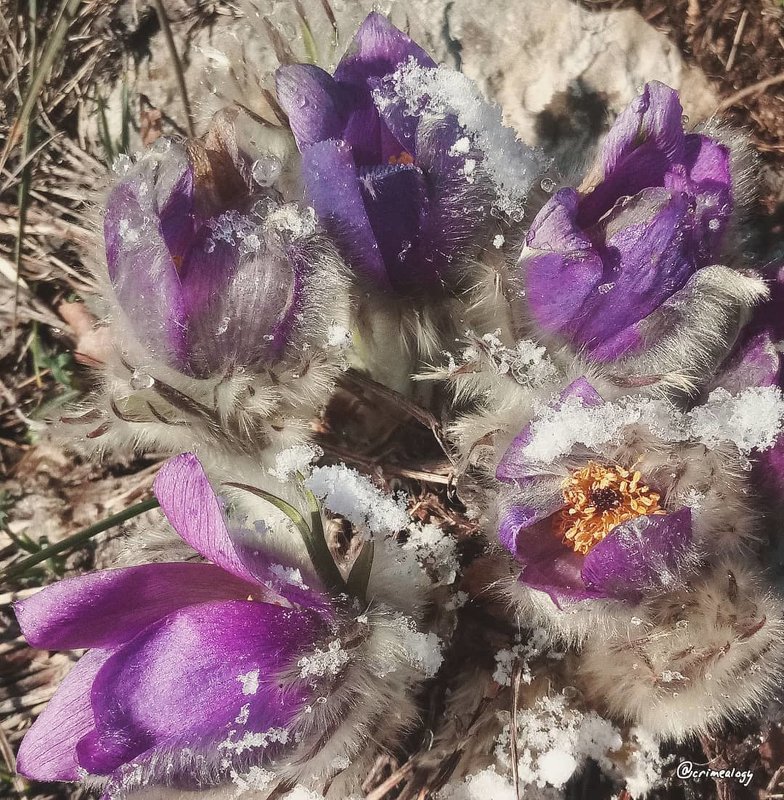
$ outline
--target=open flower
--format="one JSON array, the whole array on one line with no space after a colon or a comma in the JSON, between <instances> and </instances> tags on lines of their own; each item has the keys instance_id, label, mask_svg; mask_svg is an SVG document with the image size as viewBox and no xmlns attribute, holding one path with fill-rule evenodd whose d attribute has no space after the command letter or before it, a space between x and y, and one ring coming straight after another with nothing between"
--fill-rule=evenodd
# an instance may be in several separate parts
<instances>
[{"instance_id":1,"label":"open flower","mask_svg":"<svg viewBox=\"0 0 784 800\"><path fill-rule=\"evenodd\" d=\"M193 143L188 149L165 140L128 168L107 199L104 227L108 272L116 298L135 335L156 358L189 375L203 378L239 367L257 369L279 362L289 348L300 348L320 321L319 303L338 298L339 261L326 242L316 234L315 221L292 206L282 206L251 179L251 161L234 152L235 163L221 145L208 139L206 144Z\"/></svg>"},{"instance_id":2,"label":"open flower","mask_svg":"<svg viewBox=\"0 0 784 800\"><path fill-rule=\"evenodd\" d=\"M330 597L310 573L272 559L263 551L257 533L231 529L196 457L187 453L166 463L155 481L155 491L164 512L180 536L209 562L155 563L103 571L62 581L15 605L16 614L26 639L35 647L54 649L89 648L22 742L18 758L19 772L35 779L75 781L86 774L108 778L105 798L121 797L136 786L172 785L193 788L227 780L254 766L262 766L278 775L321 779L335 773L334 762L355 756L365 745L371 727L392 737L411 720L411 705L405 693L416 671L406 660L405 638L416 634L398 618L381 619L377 610L359 618L345 598Z\"/></svg>"},{"instance_id":3,"label":"open flower","mask_svg":"<svg viewBox=\"0 0 784 800\"><path fill-rule=\"evenodd\" d=\"M709 135L683 132L682 109L676 91L654 81L619 116L605 140L597 170L599 179L585 190L560 189L540 211L529 230L518 267L521 298L515 301L518 313L542 333L584 352L593 360L607 362L649 354L647 369L661 372L674 367L705 370L725 355L747 308L765 295L761 282L719 266L736 201L731 149Z\"/></svg>"},{"instance_id":4,"label":"open flower","mask_svg":"<svg viewBox=\"0 0 784 800\"><path fill-rule=\"evenodd\" d=\"M639 602L647 593L671 589L694 546L728 553L753 534L755 517L746 500L744 470L735 445L713 441L712 420L734 412L721 408L724 396L715 397L705 409L683 416L666 403L645 398L625 398L616 403L606 403L585 378L568 385L553 405L543 408L512 442L498 464L496 476L505 486L499 530L500 541L522 565L519 580L524 586L549 594L556 604L593 598Z\"/></svg>"}]
</instances>

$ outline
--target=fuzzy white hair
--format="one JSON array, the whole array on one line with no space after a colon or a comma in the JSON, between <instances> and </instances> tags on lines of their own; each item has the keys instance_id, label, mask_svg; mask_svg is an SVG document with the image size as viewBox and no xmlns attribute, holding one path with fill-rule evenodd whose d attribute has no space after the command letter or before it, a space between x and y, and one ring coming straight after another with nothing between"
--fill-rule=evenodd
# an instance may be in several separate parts
<instances>
[{"instance_id":1,"label":"fuzzy white hair","mask_svg":"<svg viewBox=\"0 0 784 800\"><path fill-rule=\"evenodd\" d=\"M648 599L622 627L611 632L599 628L585 641L580 666L581 684L590 700L614 715L639 724L662 738L682 739L694 733L713 733L729 720L737 720L760 709L777 686L784 656L784 621L781 599L762 589L749 567L730 559L714 566L681 590Z\"/></svg>"}]
</instances>

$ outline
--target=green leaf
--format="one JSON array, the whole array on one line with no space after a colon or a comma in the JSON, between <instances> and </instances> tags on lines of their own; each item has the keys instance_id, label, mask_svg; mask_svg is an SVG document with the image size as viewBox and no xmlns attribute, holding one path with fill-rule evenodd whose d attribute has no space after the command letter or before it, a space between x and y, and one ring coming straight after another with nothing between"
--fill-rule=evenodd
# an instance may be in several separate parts
<instances>
[{"instance_id":1,"label":"green leaf","mask_svg":"<svg viewBox=\"0 0 784 800\"><path fill-rule=\"evenodd\" d=\"M247 491L267 501L283 512L294 524L302 538L315 571L328 590L339 594L347 592L347 587L326 543L319 504L312 492L306 489L306 494L310 516L310 525L296 508L286 501L269 492L247 484L226 482L225 485Z\"/></svg>"},{"instance_id":2,"label":"green leaf","mask_svg":"<svg viewBox=\"0 0 784 800\"><path fill-rule=\"evenodd\" d=\"M347 581L347 587L350 595L364 601L367 600L367 591L374 558L374 541L366 541L363 546L351 569Z\"/></svg>"}]
</instances>

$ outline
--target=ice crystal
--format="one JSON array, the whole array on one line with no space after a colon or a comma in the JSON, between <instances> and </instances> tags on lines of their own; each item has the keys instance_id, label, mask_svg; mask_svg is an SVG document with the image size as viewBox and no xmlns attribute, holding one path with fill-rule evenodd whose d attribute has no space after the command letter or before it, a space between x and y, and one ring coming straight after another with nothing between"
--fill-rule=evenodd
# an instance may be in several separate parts
<instances>
[{"instance_id":1,"label":"ice crystal","mask_svg":"<svg viewBox=\"0 0 784 800\"><path fill-rule=\"evenodd\" d=\"M323 451L316 446L307 444L298 444L290 447L276 454L274 467L269 470L270 474L282 482L292 479L299 473L307 473L312 462L321 457Z\"/></svg>"},{"instance_id":2,"label":"ice crystal","mask_svg":"<svg viewBox=\"0 0 784 800\"><path fill-rule=\"evenodd\" d=\"M381 113L392 103L401 103L404 115L439 118L455 116L462 132L450 151L454 156L467 153L471 144L481 154L481 166L495 188L494 208L516 219L521 219L528 192L546 165L545 158L519 140L512 129L504 126L500 108L487 102L476 85L467 76L446 67L431 68L421 65L412 57L384 80L374 92L374 100ZM467 163L463 173L470 179L475 171Z\"/></svg>"},{"instance_id":3,"label":"ice crystal","mask_svg":"<svg viewBox=\"0 0 784 800\"><path fill-rule=\"evenodd\" d=\"M301 658L297 665L300 669L300 677L304 678L317 677L323 677L327 675L336 676L350 660L350 656L342 647L341 640L335 639L328 646L327 651L317 648L312 655Z\"/></svg>"},{"instance_id":4,"label":"ice crystal","mask_svg":"<svg viewBox=\"0 0 784 800\"><path fill-rule=\"evenodd\" d=\"M417 557L435 576L438 583L445 585L453 584L457 577L459 567L455 540L435 525L413 525L409 527L409 537L403 548L414 551Z\"/></svg>"},{"instance_id":5,"label":"ice crystal","mask_svg":"<svg viewBox=\"0 0 784 800\"><path fill-rule=\"evenodd\" d=\"M623 742L619 732L611 723L592 712L584 713L570 706L567 697L563 694L539 698L533 707L519 710L516 719L518 748L518 774L523 785L550 786L560 789L588 758L597 761L607 772L613 768L608 755L621 749ZM499 762L509 767L511 727L507 724L499 737L495 753Z\"/></svg>"},{"instance_id":6,"label":"ice crystal","mask_svg":"<svg viewBox=\"0 0 784 800\"><path fill-rule=\"evenodd\" d=\"M315 468L306 481L306 485L324 504L329 510L346 518L360 531L371 534L401 531L408 525L409 520L404 501L392 495L383 493L367 478L345 465L334 465Z\"/></svg>"}]
</instances>

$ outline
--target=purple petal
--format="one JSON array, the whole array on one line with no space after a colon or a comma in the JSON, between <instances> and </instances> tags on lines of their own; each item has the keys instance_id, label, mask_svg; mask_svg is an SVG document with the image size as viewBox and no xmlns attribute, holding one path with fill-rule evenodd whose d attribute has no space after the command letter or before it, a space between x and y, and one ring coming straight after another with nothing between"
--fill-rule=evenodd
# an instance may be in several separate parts
<instances>
[{"instance_id":1,"label":"purple petal","mask_svg":"<svg viewBox=\"0 0 784 800\"><path fill-rule=\"evenodd\" d=\"M238 554L228 530L224 511L197 457L191 453L184 453L169 460L160 469L154 482L154 492L164 513L178 535L206 559L242 580L255 584L259 584L255 574Z\"/></svg>"},{"instance_id":2,"label":"purple petal","mask_svg":"<svg viewBox=\"0 0 784 800\"><path fill-rule=\"evenodd\" d=\"M26 734L19 748L17 756L17 772L29 778L41 781L75 781L81 779L81 765L77 762L76 745L79 740L94 730L94 719L90 696L91 688L96 675L114 651L96 649L85 654L67 675L46 707Z\"/></svg>"},{"instance_id":3,"label":"purple petal","mask_svg":"<svg viewBox=\"0 0 784 800\"><path fill-rule=\"evenodd\" d=\"M664 186L673 191L681 191L695 198L694 238L697 264L701 267L715 263L733 213L733 183L731 165L731 153L728 147L704 135L692 134L685 137L684 165L674 164L665 176Z\"/></svg>"},{"instance_id":4,"label":"purple petal","mask_svg":"<svg viewBox=\"0 0 784 800\"><path fill-rule=\"evenodd\" d=\"M258 585L238 579L211 564L183 562L151 564L103 571L57 582L28 598L15 604L14 609L24 636L30 645L37 648L62 650L97 647L114 647L128 641L149 625L176 610L192 604L216 600L245 599L251 594L258 594Z\"/></svg>"},{"instance_id":5,"label":"purple petal","mask_svg":"<svg viewBox=\"0 0 784 800\"><path fill-rule=\"evenodd\" d=\"M781 367L781 357L768 333L764 331L750 337L738 347L729 361L725 364L711 389L721 387L736 395L748 387L767 387L777 385Z\"/></svg>"},{"instance_id":6,"label":"purple petal","mask_svg":"<svg viewBox=\"0 0 784 800\"><path fill-rule=\"evenodd\" d=\"M342 139L348 115L354 104L352 93L321 68L306 63L280 67L275 74L277 96L281 106L288 116L292 132L301 151L309 145L329 139Z\"/></svg>"},{"instance_id":7,"label":"purple petal","mask_svg":"<svg viewBox=\"0 0 784 800\"><path fill-rule=\"evenodd\" d=\"M391 24L385 16L377 12L371 12L360 26L348 47L335 72L335 78L342 82L366 86L370 77L380 78L392 73L400 66L412 58L422 66L435 67L435 63L426 52L401 31Z\"/></svg>"},{"instance_id":8,"label":"purple petal","mask_svg":"<svg viewBox=\"0 0 784 800\"><path fill-rule=\"evenodd\" d=\"M520 582L536 590L546 592L558 606L562 600L581 600L597 595L585 587L581 574L584 557L565 545L552 530L552 525L549 518L538 524L528 525L529 517L525 509L518 510L513 507L502 520L501 527L507 540L514 542L514 554L521 567Z\"/></svg>"},{"instance_id":9,"label":"purple petal","mask_svg":"<svg viewBox=\"0 0 784 800\"><path fill-rule=\"evenodd\" d=\"M606 223L605 244L601 247L604 266L603 285L592 292L568 326L571 336L590 350L647 316L684 285L695 271L695 264L684 244L684 237L688 236L689 214L689 199L681 193L673 194L664 189L652 188L639 193L624 206L616 210Z\"/></svg>"},{"instance_id":10,"label":"purple petal","mask_svg":"<svg viewBox=\"0 0 784 800\"><path fill-rule=\"evenodd\" d=\"M108 774L152 748L210 747L217 762L226 752L216 742L229 739L233 730L237 739L246 732L263 733L272 728L287 728L293 717L306 704L308 689L301 685L291 690L280 685L281 673L292 667L328 632L321 621L310 613L263 603L234 601L193 606L176 612L152 626L109 658L94 679L91 695L96 727L78 743L78 762L93 774ZM255 672L259 685L242 680ZM240 717L244 705L250 708Z\"/></svg>"},{"instance_id":11,"label":"purple petal","mask_svg":"<svg viewBox=\"0 0 784 800\"><path fill-rule=\"evenodd\" d=\"M353 270L377 287L386 289L390 286L380 249L366 211L357 171L350 148L343 142L328 141L312 145L303 152L302 170L308 199L328 232L333 237L342 253Z\"/></svg>"},{"instance_id":12,"label":"purple petal","mask_svg":"<svg viewBox=\"0 0 784 800\"><path fill-rule=\"evenodd\" d=\"M502 545L513 554L518 554L518 536L522 531L532 527L537 523L551 516L563 507L563 497L561 492L554 492L535 505L531 504L526 505L515 504L503 515L499 527L499 540Z\"/></svg>"},{"instance_id":13,"label":"purple petal","mask_svg":"<svg viewBox=\"0 0 784 800\"><path fill-rule=\"evenodd\" d=\"M582 577L587 588L604 596L633 601L639 600L646 589L666 587L673 578L673 574L692 540L691 511L688 507L670 514L643 516L616 526L606 538L598 544L586 555L582 570Z\"/></svg>"},{"instance_id":14,"label":"purple petal","mask_svg":"<svg viewBox=\"0 0 784 800\"><path fill-rule=\"evenodd\" d=\"M604 265L588 235L579 228L576 221L579 204L578 193L571 189L561 189L549 200L533 221L518 268L524 271L527 306L537 322L546 332L561 333L578 314L603 281Z\"/></svg>"},{"instance_id":15,"label":"purple petal","mask_svg":"<svg viewBox=\"0 0 784 800\"><path fill-rule=\"evenodd\" d=\"M360 177L360 186L368 218L380 250L388 278L394 290L403 293L409 291L426 291L440 285L439 274L419 257L420 232L428 205L425 183L421 170L411 165L399 165L364 171Z\"/></svg>"},{"instance_id":16,"label":"purple petal","mask_svg":"<svg viewBox=\"0 0 784 800\"><path fill-rule=\"evenodd\" d=\"M525 456L524 450L532 441L532 423L528 423L512 442L507 449L498 465L496 472L497 479L509 483L520 483L521 479L534 478L541 474L541 469L538 465L530 463ZM581 377L573 382L562 391L552 405L555 410L559 409L568 400L575 397L580 399L585 406L596 406L605 402L586 379Z\"/></svg>"},{"instance_id":17,"label":"purple petal","mask_svg":"<svg viewBox=\"0 0 784 800\"><path fill-rule=\"evenodd\" d=\"M117 298L138 336L157 357L179 366L186 364L185 332L187 316L176 264L169 246L168 240L179 252L185 248L193 223L187 212L190 201L190 165L182 154L176 165L180 170L177 179L169 177L176 187L166 194L168 202L162 210L155 205L156 176L155 163L148 159L140 163L110 194L104 218L104 234L109 275Z\"/></svg>"},{"instance_id":18,"label":"purple petal","mask_svg":"<svg viewBox=\"0 0 784 800\"><path fill-rule=\"evenodd\" d=\"M683 110L676 91L657 81L652 81L645 86L641 95L635 98L616 120L606 138L602 148L602 160L605 178L616 170L627 157L648 141L670 161L680 161L684 151Z\"/></svg>"},{"instance_id":19,"label":"purple petal","mask_svg":"<svg viewBox=\"0 0 784 800\"><path fill-rule=\"evenodd\" d=\"M253 584L255 597L264 599L278 603L289 601L329 616L330 603L313 576L308 576L308 589L280 580L278 567L290 565L273 561L260 545L257 534L244 530L229 530L223 507L215 493L198 458L193 453L184 453L169 460L160 469L154 483L154 492L166 516L178 535L205 558L243 581Z\"/></svg>"}]
</instances>

